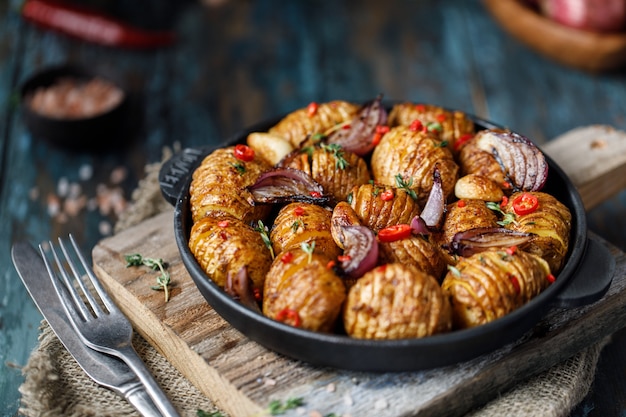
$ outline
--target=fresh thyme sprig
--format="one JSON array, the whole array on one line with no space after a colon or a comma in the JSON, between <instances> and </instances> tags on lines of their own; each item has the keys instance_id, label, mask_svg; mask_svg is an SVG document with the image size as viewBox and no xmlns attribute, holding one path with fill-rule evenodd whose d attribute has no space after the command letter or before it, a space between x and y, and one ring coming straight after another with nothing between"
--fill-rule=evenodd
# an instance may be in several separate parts
<instances>
[{"instance_id":1,"label":"fresh thyme sprig","mask_svg":"<svg viewBox=\"0 0 626 417\"><path fill-rule=\"evenodd\" d=\"M268 227L264 225L264 223L260 220L258 220L257 226L254 230L260 233L262 239L264 243L269 250L272 258L273 260L275 257L275 255L270 237L269 236L269 231Z\"/></svg>"},{"instance_id":2,"label":"fresh thyme sprig","mask_svg":"<svg viewBox=\"0 0 626 417\"><path fill-rule=\"evenodd\" d=\"M503 216L502 220L496 222L498 225L503 226L516 222L516 217L514 213L505 213L502 209L499 203L493 202L487 202L485 206L491 210L501 214Z\"/></svg>"},{"instance_id":3,"label":"fresh thyme sprig","mask_svg":"<svg viewBox=\"0 0 626 417\"><path fill-rule=\"evenodd\" d=\"M163 290L165 295L165 301L169 302L169 295L170 275L166 270L166 263L161 259L159 259L144 257L140 254L137 253L129 255L125 255L125 259L127 263L126 267L137 266L145 266L151 269L160 271L160 274L156 277L157 285L150 288L154 290Z\"/></svg>"},{"instance_id":4,"label":"fresh thyme sprig","mask_svg":"<svg viewBox=\"0 0 626 417\"><path fill-rule=\"evenodd\" d=\"M312 256L314 252L315 246L315 241L310 242L312 243L302 242L301 244L301 248L304 252L308 254L308 262L309 264L312 260Z\"/></svg>"},{"instance_id":5,"label":"fresh thyme sprig","mask_svg":"<svg viewBox=\"0 0 626 417\"><path fill-rule=\"evenodd\" d=\"M397 188L404 190L412 199L417 201L418 197L416 191L411 188L413 184L413 179L411 178L407 181L405 181L400 173L399 173L394 176Z\"/></svg>"},{"instance_id":6,"label":"fresh thyme sprig","mask_svg":"<svg viewBox=\"0 0 626 417\"><path fill-rule=\"evenodd\" d=\"M348 161L344 157L344 152L340 144L320 144L321 148L325 151L331 153L335 159L335 164L336 168L343 170L349 166Z\"/></svg>"},{"instance_id":7,"label":"fresh thyme sprig","mask_svg":"<svg viewBox=\"0 0 626 417\"><path fill-rule=\"evenodd\" d=\"M285 414L286 411L294 409L304 405L304 401L302 397L295 397L293 398L289 398L284 402L280 400L272 400L268 406L267 411L270 415L275 416Z\"/></svg>"}]
</instances>

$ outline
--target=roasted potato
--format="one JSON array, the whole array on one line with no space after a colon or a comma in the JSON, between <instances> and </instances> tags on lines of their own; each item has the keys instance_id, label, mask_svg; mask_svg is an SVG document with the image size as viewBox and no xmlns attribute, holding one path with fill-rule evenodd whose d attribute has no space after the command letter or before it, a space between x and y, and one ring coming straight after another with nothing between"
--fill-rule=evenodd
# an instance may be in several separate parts
<instances>
[{"instance_id":1,"label":"roasted potato","mask_svg":"<svg viewBox=\"0 0 626 417\"><path fill-rule=\"evenodd\" d=\"M294 150L294 148L289 141L280 136L270 134L263 132L253 132L247 136L247 144L262 158L272 166L277 165L283 158Z\"/></svg>"},{"instance_id":2,"label":"roasted potato","mask_svg":"<svg viewBox=\"0 0 626 417\"><path fill-rule=\"evenodd\" d=\"M437 133L442 141L445 141L451 149L455 149L458 140L469 134L473 134L475 129L473 121L464 113L460 111L451 111L438 106L406 102L394 105L391 110L388 121L391 126L400 125L409 126L416 120L420 120L426 129Z\"/></svg>"},{"instance_id":3,"label":"roasted potato","mask_svg":"<svg viewBox=\"0 0 626 417\"><path fill-rule=\"evenodd\" d=\"M421 210L419 205L406 190L401 189L391 186L380 185L372 183L354 187L348 197L348 201L356 213L362 224L377 232L381 229L394 224L410 224L413 217L419 215Z\"/></svg>"},{"instance_id":4,"label":"roasted potato","mask_svg":"<svg viewBox=\"0 0 626 417\"><path fill-rule=\"evenodd\" d=\"M510 251L492 249L463 259L445 275L442 285L443 291L450 296L453 312L455 328L466 328L481 325L504 316L525 304L544 290L551 283L552 277L548 263L538 256L520 250Z\"/></svg>"},{"instance_id":5,"label":"roasted potato","mask_svg":"<svg viewBox=\"0 0 626 417\"><path fill-rule=\"evenodd\" d=\"M280 121L276 125L269 129L269 133L283 137L291 143L294 148L299 148L309 139L316 134L320 134L324 135L328 130L336 127L336 125L351 121L359 109L359 105L343 101L338 100L325 103L312 103L308 106L297 110L288 114Z\"/></svg>"},{"instance_id":6,"label":"roasted potato","mask_svg":"<svg viewBox=\"0 0 626 417\"><path fill-rule=\"evenodd\" d=\"M340 145L333 144L329 145L321 145L307 148L287 162L284 166L301 170L307 173L318 183L322 186L326 194L333 196L335 201L345 201L353 186L368 183L371 178L369 170L365 160L354 153L343 150Z\"/></svg>"},{"instance_id":7,"label":"roasted potato","mask_svg":"<svg viewBox=\"0 0 626 417\"><path fill-rule=\"evenodd\" d=\"M270 237L276 257L285 250L293 248L298 248L304 243L311 245L314 241L315 249L330 258L335 258L341 254L341 249L336 245L331 232L331 220L332 212L322 207L313 204L301 203L290 203L282 208L279 212L276 218L270 233Z\"/></svg>"},{"instance_id":8,"label":"roasted potato","mask_svg":"<svg viewBox=\"0 0 626 417\"><path fill-rule=\"evenodd\" d=\"M395 263L380 266L367 273L354 284L349 291L344 309L343 320L346 333L352 337L370 339L395 339L424 337L451 330L451 308L447 297L445 297L436 279L429 275L410 266Z\"/></svg>"},{"instance_id":9,"label":"roasted potato","mask_svg":"<svg viewBox=\"0 0 626 417\"><path fill-rule=\"evenodd\" d=\"M434 277L440 282L443 277L443 273L446 267L446 263L440 253L437 247L430 243L426 237L422 236L412 236L408 238L389 242L379 242L380 263L399 263L413 266L417 269L426 273Z\"/></svg>"},{"instance_id":10,"label":"roasted potato","mask_svg":"<svg viewBox=\"0 0 626 417\"><path fill-rule=\"evenodd\" d=\"M441 254L448 264L454 265L457 261L457 257L451 254L451 249L454 238L457 233L479 228L493 228L498 227L496 214L488 208L485 202L481 200L460 200L456 202L448 204L446 210L445 219L441 231L432 235L432 241L441 250Z\"/></svg>"},{"instance_id":11,"label":"roasted potato","mask_svg":"<svg viewBox=\"0 0 626 417\"><path fill-rule=\"evenodd\" d=\"M314 331L327 332L332 331L341 312L342 305L346 296L346 289L341 279L328 266L329 258L319 253L308 253L300 248L293 248L284 252L274 260L265 282L263 305L263 312L267 317L288 323L295 326Z\"/></svg>"},{"instance_id":12,"label":"roasted potato","mask_svg":"<svg viewBox=\"0 0 626 417\"><path fill-rule=\"evenodd\" d=\"M558 272L563 265L569 246L569 237L571 226L571 214L568 208L551 195L543 192L518 192L510 196L504 211L515 215L515 221L508 224L508 228L521 232L532 233L533 237L527 245L521 246L525 250L535 254L546 260L550 266L551 271ZM516 208L519 201L528 196L536 203L536 208L530 210L525 202L525 208Z\"/></svg>"},{"instance_id":13,"label":"roasted potato","mask_svg":"<svg viewBox=\"0 0 626 417\"><path fill-rule=\"evenodd\" d=\"M242 160L236 156L236 146L225 147L214 151L206 157L192 175L192 181L190 185L190 203L193 222L197 221L209 214L216 215L227 214L242 220L246 223L263 219L268 215L271 207L264 205L251 205L252 197L246 187L254 184L260 174L270 169L270 165L255 154L251 160Z\"/></svg>"},{"instance_id":14,"label":"roasted potato","mask_svg":"<svg viewBox=\"0 0 626 417\"><path fill-rule=\"evenodd\" d=\"M202 268L217 285L224 287L229 273L237 274L242 267L246 267L248 278L253 282L253 287L259 290L263 289L265 278L272 262L272 257L269 249L264 243L260 233L238 219L231 216L221 216L217 217L209 216L201 219L194 223L190 231L189 248Z\"/></svg>"},{"instance_id":15,"label":"roasted potato","mask_svg":"<svg viewBox=\"0 0 626 417\"><path fill-rule=\"evenodd\" d=\"M442 188L446 197L451 195L458 177L459 168L455 161L451 152L434 134L420 130L415 130L405 126L399 126L392 129L383 136L380 142L373 152L371 158L371 172L375 181L388 185L405 187L414 191L421 206L425 205L434 181L433 175L435 168L438 168L442 182Z\"/></svg>"},{"instance_id":16,"label":"roasted potato","mask_svg":"<svg viewBox=\"0 0 626 417\"><path fill-rule=\"evenodd\" d=\"M489 178L475 174L469 174L462 177L456 182L454 191L455 195L458 199L474 199L495 202L500 202L504 194L499 185Z\"/></svg>"}]
</instances>

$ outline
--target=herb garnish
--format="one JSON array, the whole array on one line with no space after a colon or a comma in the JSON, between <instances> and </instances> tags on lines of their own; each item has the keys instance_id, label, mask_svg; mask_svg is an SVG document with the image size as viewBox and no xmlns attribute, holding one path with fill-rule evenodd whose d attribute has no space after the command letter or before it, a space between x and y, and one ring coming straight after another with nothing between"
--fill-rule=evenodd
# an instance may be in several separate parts
<instances>
[{"instance_id":1,"label":"herb garnish","mask_svg":"<svg viewBox=\"0 0 626 417\"><path fill-rule=\"evenodd\" d=\"M499 204L495 202L486 202L486 206L491 210L501 214L503 217L501 221L497 221L496 223L501 226L505 226L512 223L516 223L516 218L514 213L505 213L501 208Z\"/></svg>"},{"instance_id":2,"label":"herb garnish","mask_svg":"<svg viewBox=\"0 0 626 417\"><path fill-rule=\"evenodd\" d=\"M301 248L304 252L308 254L308 263L311 263L312 259L312 257L315 247L315 241L310 242L312 243L302 242L301 244Z\"/></svg>"},{"instance_id":3,"label":"herb garnish","mask_svg":"<svg viewBox=\"0 0 626 417\"><path fill-rule=\"evenodd\" d=\"M235 162L237 163L230 163L231 166L237 171L239 175L243 175L246 171L245 165L239 162Z\"/></svg>"},{"instance_id":4,"label":"herb garnish","mask_svg":"<svg viewBox=\"0 0 626 417\"><path fill-rule=\"evenodd\" d=\"M196 414L197 417L225 417L225 416L222 412L218 411L212 412L208 412L201 409L197 409Z\"/></svg>"},{"instance_id":5,"label":"herb garnish","mask_svg":"<svg viewBox=\"0 0 626 417\"><path fill-rule=\"evenodd\" d=\"M344 157L344 153L341 145L337 144L322 144L320 145L323 150L332 154L336 161L335 164L336 168L343 170L349 166L348 161Z\"/></svg>"},{"instance_id":6,"label":"herb garnish","mask_svg":"<svg viewBox=\"0 0 626 417\"><path fill-rule=\"evenodd\" d=\"M136 253L137 254L125 255L125 259L127 263L126 267L137 266L146 266L154 270L160 271L160 274L156 277L157 285L150 288L154 290L163 290L165 294L165 301L169 302L169 295L170 275L166 270L166 265L162 259L159 259L144 257L140 254Z\"/></svg>"},{"instance_id":7,"label":"herb garnish","mask_svg":"<svg viewBox=\"0 0 626 417\"><path fill-rule=\"evenodd\" d=\"M266 227L260 219L257 224L257 227L254 228L255 231L259 232L264 243L269 250L272 258L274 260L275 256L273 249L272 243L268 234L269 230L267 226Z\"/></svg>"},{"instance_id":8,"label":"herb garnish","mask_svg":"<svg viewBox=\"0 0 626 417\"><path fill-rule=\"evenodd\" d=\"M415 190L411 189L411 188L413 184L413 179L411 178L407 181L404 180L401 174L397 173L395 177L396 186L400 189L404 190L413 200L417 200L418 198L417 194L416 194Z\"/></svg>"}]
</instances>

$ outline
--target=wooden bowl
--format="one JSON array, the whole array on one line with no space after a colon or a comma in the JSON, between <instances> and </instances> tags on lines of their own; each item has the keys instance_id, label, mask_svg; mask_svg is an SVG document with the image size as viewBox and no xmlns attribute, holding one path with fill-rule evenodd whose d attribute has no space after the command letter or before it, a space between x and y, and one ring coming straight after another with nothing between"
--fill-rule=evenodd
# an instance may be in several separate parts
<instances>
[{"instance_id":1,"label":"wooden bowl","mask_svg":"<svg viewBox=\"0 0 626 417\"><path fill-rule=\"evenodd\" d=\"M618 69L626 66L626 32L614 33L598 33L571 28L550 20L518 0L483 0L484 5L498 23L513 36L539 53L562 64L592 72L598 72Z\"/></svg>"}]
</instances>

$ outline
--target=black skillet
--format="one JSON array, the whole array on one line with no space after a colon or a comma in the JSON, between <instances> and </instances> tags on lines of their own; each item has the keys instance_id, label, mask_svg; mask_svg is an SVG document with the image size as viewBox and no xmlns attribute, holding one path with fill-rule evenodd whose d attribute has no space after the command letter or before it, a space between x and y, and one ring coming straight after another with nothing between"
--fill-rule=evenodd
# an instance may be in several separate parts
<instances>
[{"instance_id":1,"label":"black skillet","mask_svg":"<svg viewBox=\"0 0 626 417\"><path fill-rule=\"evenodd\" d=\"M183 262L195 283L212 308L234 327L251 339L272 350L311 364L358 371L412 371L448 365L471 359L515 341L529 331L553 307L572 308L599 300L607 291L613 276L615 261L604 246L588 238L584 208L579 194L565 173L547 155L550 171L544 191L553 195L570 209L572 216L570 247L565 264L554 283L541 294L522 307L506 316L481 326L418 339L388 340L361 340L338 334L324 334L296 328L268 318L244 306L230 297L209 278L196 261L187 244L192 223L189 198L190 177L192 172L215 147L185 149L166 162L161 169L159 179L163 195L175 207L174 218L175 237ZM244 143L249 133L266 131L279 121L280 117L250 127L237 134L222 146ZM477 130L501 127L488 121L473 117Z\"/></svg>"}]
</instances>

